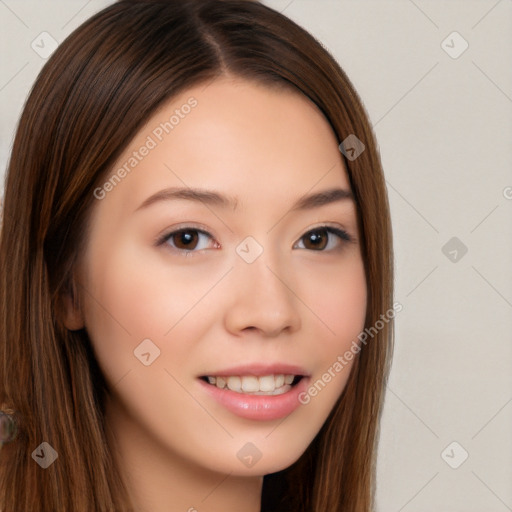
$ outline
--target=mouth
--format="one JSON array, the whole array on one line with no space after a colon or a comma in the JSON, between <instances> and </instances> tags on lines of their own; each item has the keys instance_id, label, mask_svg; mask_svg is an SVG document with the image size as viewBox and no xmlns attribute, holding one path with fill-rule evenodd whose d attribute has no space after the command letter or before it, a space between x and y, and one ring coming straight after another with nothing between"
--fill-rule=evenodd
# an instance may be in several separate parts
<instances>
[{"instance_id":1,"label":"mouth","mask_svg":"<svg viewBox=\"0 0 512 512\"><path fill-rule=\"evenodd\" d=\"M300 382L304 377L304 375L284 374L272 374L263 376L245 375L221 376L210 375L198 377L209 385L222 389L233 391L241 394L274 396L286 393Z\"/></svg>"}]
</instances>

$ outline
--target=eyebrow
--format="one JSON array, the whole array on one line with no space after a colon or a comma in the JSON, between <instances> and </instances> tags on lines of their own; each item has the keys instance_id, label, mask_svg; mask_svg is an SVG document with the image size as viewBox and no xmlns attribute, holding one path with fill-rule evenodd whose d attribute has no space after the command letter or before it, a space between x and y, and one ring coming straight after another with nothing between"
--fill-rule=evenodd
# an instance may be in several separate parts
<instances>
[{"instance_id":1,"label":"eyebrow","mask_svg":"<svg viewBox=\"0 0 512 512\"><path fill-rule=\"evenodd\" d=\"M208 205L237 210L239 203L236 197L230 196L220 194L214 191L189 187L185 188L171 187L159 191L147 198L143 202L135 211L144 209L158 202L180 199L201 202ZM292 206L290 211L299 211L312 209L336 202L346 200L354 200L354 196L350 190L339 188L333 188L300 197Z\"/></svg>"}]
</instances>

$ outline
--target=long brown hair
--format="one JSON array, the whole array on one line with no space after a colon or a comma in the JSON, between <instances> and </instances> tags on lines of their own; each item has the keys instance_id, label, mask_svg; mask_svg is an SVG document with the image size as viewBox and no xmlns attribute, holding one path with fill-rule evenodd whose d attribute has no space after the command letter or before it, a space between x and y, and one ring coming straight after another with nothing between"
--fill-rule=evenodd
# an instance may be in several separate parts
<instances>
[{"instance_id":1,"label":"long brown hair","mask_svg":"<svg viewBox=\"0 0 512 512\"><path fill-rule=\"evenodd\" d=\"M62 295L74 296L73 270L86 241L88 217L95 201L93 193L132 138L162 104L188 88L227 73L273 87L297 88L315 103L324 114L340 143L352 133L366 145L357 159L343 157L356 201L368 291L366 327L373 326L392 305L393 285L392 237L386 187L377 148L366 112L351 82L330 54L315 38L282 14L253 0L121 0L99 12L74 31L57 49L41 71L30 94L19 123L7 172L0 246L0 370L0 408L14 413L19 434L0 451L0 509L48 512L76 510L89 512L131 510L123 483L106 440L102 404L107 388L95 359L85 330L68 331L60 318ZM323 427L302 456L289 468L264 478L262 510L313 512L368 512L374 509L377 443L385 389L392 354L393 324L391 319L360 350L344 390ZM58 462L42 471L30 455L45 440L58 452Z\"/></svg>"}]
</instances>

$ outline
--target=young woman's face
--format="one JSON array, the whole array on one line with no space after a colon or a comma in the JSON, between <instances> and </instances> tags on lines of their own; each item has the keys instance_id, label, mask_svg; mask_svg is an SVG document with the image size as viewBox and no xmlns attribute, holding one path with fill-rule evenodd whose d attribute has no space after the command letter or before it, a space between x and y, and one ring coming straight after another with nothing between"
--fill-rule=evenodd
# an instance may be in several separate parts
<instances>
[{"instance_id":1,"label":"young woman's face","mask_svg":"<svg viewBox=\"0 0 512 512\"><path fill-rule=\"evenodd\" d=\"M148 455L156 453L172 460L234 475L261 475L281 470L296 461L320 430L344 388L354 361L343 358L365 325L366 287L355 209L337 139L320 111L302 94L273 90L245 81L223 79L188 90L163 107L136 136L114 166L111 176L96 191L90 234L78 273L83 308L81 314L67 313L68 328L79 328L82 319L112 394L107 407L107 419L120 439L129 431ZM290 378L278 375L304 376L287 391ZM265 390L277 387L280 394L271 397ZM326 195L307 200L312 195L329 191ZM220 390L225 381L233 390ZM215 385L206 382L216 376Z\"/></svg>"}]
</instances>

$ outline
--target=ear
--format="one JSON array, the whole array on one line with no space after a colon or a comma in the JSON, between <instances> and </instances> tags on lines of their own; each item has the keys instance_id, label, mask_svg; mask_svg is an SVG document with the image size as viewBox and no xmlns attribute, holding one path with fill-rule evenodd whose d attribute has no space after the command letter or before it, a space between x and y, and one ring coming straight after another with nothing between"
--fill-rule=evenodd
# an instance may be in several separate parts
<instances>
[{"instance_id":1,"label":"ear","mask_svg":"<svg viewBox=\"0 0 512 512\"><path fill-rule=\"evenodd\" d=\"M75 282L73 277L70 284L66 289L61 296L61 315L63 323L68 330L74 331L84 328L85 324L81 308L80 299Z\"/></svg>"}]
</instances>

